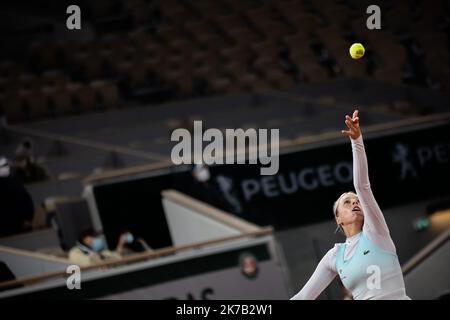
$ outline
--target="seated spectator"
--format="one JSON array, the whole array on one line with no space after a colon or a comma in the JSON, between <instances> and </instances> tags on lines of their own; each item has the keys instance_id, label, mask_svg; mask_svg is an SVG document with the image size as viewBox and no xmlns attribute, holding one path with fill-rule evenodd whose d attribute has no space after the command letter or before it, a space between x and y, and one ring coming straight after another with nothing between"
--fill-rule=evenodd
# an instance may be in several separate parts
<instances>
[{"instance_id":1,"label":"seated spectator","mask_svg":"<svg viewBox=\"0 0 450 320\"><path fill-rule=\"evenodd\" d=\"M25 184L34 182L43 181L50 179L50 176L47 170L42 166L34 161L32 153L32 146L30 141L26 140L21 143L17 149L13 165L13 176L21 182Z\"/></svg>"},{"instance_id":2,"label":"seated spectator","mask_svg":"<svg viewBox=\"0 0 450 320\"><path fill-rule=\"evenodd\" d=\"M121 254L117 251L112 251L105 249L102 238L101 239L101 234L91 228L82 232L79 237L76 246L72 248L69 252L69 260L73 263L80 266L87 266L107 261L111 261L121 259Z\"/></svg>"},{"instance_id":3,"label":"seated spectator","mask_svg":"<svg viewBox=\"0 0 450 320\"><path fill-rule=\"evenodd\" d=\"M6 158L0 156L0 217L1 221L0 226L0 237L12 235L23 232L31 231L31 224L34 214L34 205L31 196L21 183L17 181L10 176L10 167Z\"/></svg>"},{"instance_id":4,"label":"seated spectator","mask_svg":"<svg viewBox=\"0 0 450 320\"><path fill-rule=\"evenodd\" d=\"M122 231L116 251L122 255L122 256L134 253L149 252L153 251L148 245L142 238L136 238L127 228Z\"/></svg>"}]
</instances>

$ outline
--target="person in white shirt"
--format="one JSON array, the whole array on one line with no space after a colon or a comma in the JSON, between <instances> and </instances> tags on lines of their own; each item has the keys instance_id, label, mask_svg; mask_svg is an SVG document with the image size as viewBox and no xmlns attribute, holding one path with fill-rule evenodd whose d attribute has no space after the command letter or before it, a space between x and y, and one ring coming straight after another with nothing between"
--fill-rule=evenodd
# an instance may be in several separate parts
<instances>
[{"instance_id":1,"label":"person in white shirt","mask_svg":"<svg viewBox=\"0 0 450 320\"><path fill-rule=\"evenodd\" d=\"M372 192L369 180L367 160L362 136L359 124L358 110L354 110L352 117L347 115L345 121L348 130L342 130L343 134L350 138L353 157L353 176L356 193L348 192L342 194L334 204L333 211L338 228L346 235L346 243L337 243L322 258L312 276L299 292L290 299L292 300L312 300L317 298L320 294L333 280L338 275L344 287L351 293L354 300L411 300L406 294L403 276L396 252L395 246L391 238L388 226Z\"/></svg>"},{"instance_id":2,"label":"person in white shirt","mask_svg":"<svg viewBox=\"0 0 450 320\"><path fill-rule=\"evenodd\" d=\"M103 241L99 232L97 232L91 228L89 228L81 233L76 244L69 252L68 257L71 263L81 266L88 266L97 264L103 262L107 261L118 260L122 258L122 257L118 250L112 251L105 248ZM122 242L126 240L122 240Z\"/></svg>"}]
</instances>

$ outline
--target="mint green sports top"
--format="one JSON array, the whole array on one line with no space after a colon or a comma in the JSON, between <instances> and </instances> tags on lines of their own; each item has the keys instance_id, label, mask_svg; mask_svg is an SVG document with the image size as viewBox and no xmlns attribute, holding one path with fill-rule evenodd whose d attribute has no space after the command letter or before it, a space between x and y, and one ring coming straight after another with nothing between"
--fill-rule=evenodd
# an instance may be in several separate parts
<instances>
[{"instance_id":1,"label":"mint green sports top","mask_svg":"<svg viewBox=\"0 0 450 320\"><path fill-rule=\"evenodd\" d=\"M337 250L336 259L336 270L345 288L351 292L354 300L387 299L407 299L401 268L396 254L382 249L368 239L362 231L359 235L359 239L354 254L350 257L344 260L344 255L346 244L340 245Z\"/></svg>"}]
</instances>

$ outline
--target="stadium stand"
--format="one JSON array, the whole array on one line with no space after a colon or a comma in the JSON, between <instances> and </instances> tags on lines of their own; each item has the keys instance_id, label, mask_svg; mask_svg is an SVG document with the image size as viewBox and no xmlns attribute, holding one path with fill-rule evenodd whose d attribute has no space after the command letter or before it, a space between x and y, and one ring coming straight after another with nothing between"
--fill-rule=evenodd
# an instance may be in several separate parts
<instances>
[{"instance_id":1,"label":"stadium stand","mask_svg":"<svg viewBox=\"0 0 450 320\"><path fill-rule=\"evenodd\" d=\"M314 83L337 78L370 78L393 84L409 84L447 91L449 85L448 26L445 14L449 9L445 1L438 1L440 5L431 6L425 1L418 1L416 6L404 1L386 1L387 12L383 17L383 30L370 32L364 31L365 19L356 13L365 7L368 1L317 1L297 0L275 1L188 1L184 0L152 1L128 1L85 1L81 4L92 31L78 39L65 39L48 32L40 32L38 37L30 35L41 26L36 23L28 32L21 30L19 38L23 52L17 56L2 54L0 66L0 92L3 107L10 122L25 121L44 117L115 108L132 105L146 95L148 99L174 100L198 96L252 92L273 89L288 89L302 83ZM366 44L367 60L357 64L343 55L351 43L357 40ZM55 14L58 7L47 2L47 12Z\"/></svg>"}]
</instances>

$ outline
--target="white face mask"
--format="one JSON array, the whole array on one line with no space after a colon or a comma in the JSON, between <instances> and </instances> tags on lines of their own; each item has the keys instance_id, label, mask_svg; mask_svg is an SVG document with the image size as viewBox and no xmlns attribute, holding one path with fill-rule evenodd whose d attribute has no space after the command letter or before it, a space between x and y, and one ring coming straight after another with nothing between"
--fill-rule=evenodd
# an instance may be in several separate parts
<instances>
[{"instance_id":1,"label":"white face mask","mask_svg":"<svg viewBox=\"0 0 450 320\"><path fill-rule=\"evenodd\" d=\"M203 182L205 182L209 180L210 178L210 173L208 169L202 169L197 173L197 177L198 181Z\"/></svg>"},{"instance_id":2,"label":"white face mask","mask_svg":"<svg viewBox=\"0 0 450 320\"><path fill-rule=\"evenodd\" d=\"M134 237L131 233L127 233L125 236L125 239L128 244L132 243L134 241Z\"/></svg>"}]
</instances>

